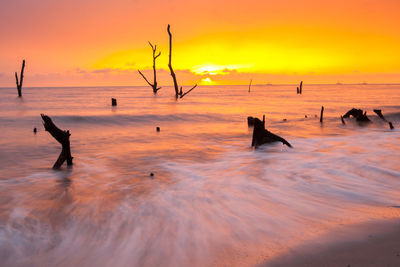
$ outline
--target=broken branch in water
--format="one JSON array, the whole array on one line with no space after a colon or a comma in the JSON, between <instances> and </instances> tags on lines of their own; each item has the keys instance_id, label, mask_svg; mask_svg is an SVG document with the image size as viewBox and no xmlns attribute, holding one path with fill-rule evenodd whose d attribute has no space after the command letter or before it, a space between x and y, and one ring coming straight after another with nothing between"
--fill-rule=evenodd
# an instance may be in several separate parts
<instances>
[{"instance_id":1,"label":"broken branch in water","mask_svg":"<svg viewBox=\"0 0 400 267\"><path fill-rule=\"evenodd\" d=\"M73 164L72 161L73 157L71 155L70 146L70 142L69 138L71 134L70 134L69 130L65 131L58 128L52 121L50 117L43 114L41 114L42 119L45 130L49 132L62 146L62 150L57 160L53 165L53 169L59 169L64 162L65 161L67 161L67 165L70 166Z\"/></svg>"}]
</instances>

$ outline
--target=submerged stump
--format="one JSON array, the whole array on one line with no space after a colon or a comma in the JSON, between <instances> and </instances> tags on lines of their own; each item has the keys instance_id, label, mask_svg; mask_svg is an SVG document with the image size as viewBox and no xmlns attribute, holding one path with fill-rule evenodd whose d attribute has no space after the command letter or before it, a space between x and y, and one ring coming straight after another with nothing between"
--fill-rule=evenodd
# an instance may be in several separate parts
<instances>
[{"instance_id":1,"label":"submerged stump","mask_svg":"<svg viewBox=\"0 0 400 267\"><path fill-rule=\"evenodd\" d=\"M261 145L268 143L277 142L281 142L291 148L292 148L291 144L285 140L285 139L266 130L263 122L257 118L254 118L254 127L252 141L252 147L256 148Z\"/></svg>"},{"instance_id":2,"label":"submerged stump","mask_svg":"<svg viewBox=\"0 0 400 267\"><path fill-rule=\"evenodd\" d=\"M65 131L58 128L52 121L50 117L43 114L41 114L42 119L45 130L49 132L62 146L62 149L60 154L57 160L53 165L53 169L59 169L64 162L67 161L67 165L69 166L73 165L72 161L73 157L71 155L70 145L70 141L69 138L71 134L70 134L69 130Z\"/></svg>"}]
</instances>

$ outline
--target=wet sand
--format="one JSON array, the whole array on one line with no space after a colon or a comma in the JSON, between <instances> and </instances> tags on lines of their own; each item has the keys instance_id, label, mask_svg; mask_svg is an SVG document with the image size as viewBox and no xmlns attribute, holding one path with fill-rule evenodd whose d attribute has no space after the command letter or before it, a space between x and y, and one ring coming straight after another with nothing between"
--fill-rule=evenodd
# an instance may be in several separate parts
<instances>
[{"instance_id":1,"label":"wet sand","mask_svg":"<svg viewBox=\"0 0 400 267\"><path fill-rule=\"evenodd\" d=\"M342 266L349 267L381 266L390 267L400 266L400 219L385 221L376 221L365 223L360 225L344 226L339 226L332 232L321 237L317 240L314 240L301 245L271 260L260 265L260 267L279 267L283 266L287 267L291 266L302 267Z\"/></svg>"}]
</instances>

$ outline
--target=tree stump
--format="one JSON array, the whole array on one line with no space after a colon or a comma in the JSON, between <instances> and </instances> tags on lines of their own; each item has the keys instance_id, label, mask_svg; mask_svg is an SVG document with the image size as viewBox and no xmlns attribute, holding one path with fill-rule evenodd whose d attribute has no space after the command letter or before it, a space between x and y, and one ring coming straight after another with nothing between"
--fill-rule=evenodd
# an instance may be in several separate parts
<instances>
[{"instance_id":1,"label":"tree stump","mask_svg":"<svg viewBox=\"0 0 400 267\"><path fill-rule=\"evenodd\" d=\"M272 133L265 129L264 124L262 121L257 118L254 118L254 127L252 139L252 147L256 148L261 145L268 143L277 142L281 142L291 148L292 148L291 144L281 137Z\"/></svg>"}]
</instances>

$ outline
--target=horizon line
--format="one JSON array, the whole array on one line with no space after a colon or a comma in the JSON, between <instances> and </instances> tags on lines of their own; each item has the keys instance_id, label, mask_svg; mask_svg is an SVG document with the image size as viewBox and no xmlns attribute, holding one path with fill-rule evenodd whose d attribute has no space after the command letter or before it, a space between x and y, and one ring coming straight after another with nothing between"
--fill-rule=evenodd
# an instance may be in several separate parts
<instances>
[{"instance_id":1,"label":"horizon line","mask_svg":"<svg viewBox=\"0 0 400 267\"><path fill-rule=\"evenodd\" d=\"M22 88L42 88L40 87L47 88L84 88L107 87L148 87L148 85L81 85L83 86L77 85L71 86L26 86ZM304 83L303 81L303 85L339 85L337 86L346 85L400 85L400 82L390 83L368 83L364 82L358 83ZM300 83L258 83L257 84L253 84L250 86L295 86ZM197 86L208 86L206 87L215 86L249 86L249 84L231 84L211 85L201 84ZM6 87L0 86L0 89L6 89L17 88L15 87ZM162 87L172 87L175 85L166 85ZM193 86L191 85L182 85L185 86Z\"/></svg>"}]
</instances>

